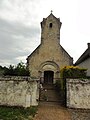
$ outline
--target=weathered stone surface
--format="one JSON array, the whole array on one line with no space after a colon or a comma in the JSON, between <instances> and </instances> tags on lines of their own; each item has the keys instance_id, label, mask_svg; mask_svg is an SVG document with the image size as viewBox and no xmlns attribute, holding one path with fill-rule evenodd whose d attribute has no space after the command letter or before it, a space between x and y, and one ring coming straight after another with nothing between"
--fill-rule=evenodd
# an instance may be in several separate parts
<instances>
[{"instance_id":1,"label":"weathered stone surface","mask_svg":"<svg viewBox=\"0 0 90 120\"><path fill-rule=\"evenodd\" d=\"M27 59L27 63L30 73L32 77L41 78L45 77L44 76L44 71L53 71L54 73L54 78L60 78L60 69L65 66L70 65L74 64L73 63L73 59L72 58L65 50L60 44L60 32L61 24L63 23L61 23L59 18L57 18L52 14L50 14L46 19L45 17L41 23L41 44L33 51L34 52L30 54Z\"/></svg>"},{"instance_id":2,"label":"weathered stone surface","mask_svg":"<svg viewBox=\"0 0 90 120\"><path fill-rule=\"evenodd\" d=\"M20 106L27 107L34 106L38 105L37 99L39 99L38 80L31 80L31 78L30 77L26 78L28 77L21 77L15 76L17 77L0 77L0 105L4 105L15 106Z\"/></svg>"},{"instance_id":3,"label":"weathered stone surface","mask_svg":"<svg viewBox=\"0 0 90 120\"><path fill-rule=\"evenodd\" d=\"M67 79L66 81L67 95L67 107L72 108L79 108L90 109L90 80L86 79Z\"/></svg>"}]
</instances>

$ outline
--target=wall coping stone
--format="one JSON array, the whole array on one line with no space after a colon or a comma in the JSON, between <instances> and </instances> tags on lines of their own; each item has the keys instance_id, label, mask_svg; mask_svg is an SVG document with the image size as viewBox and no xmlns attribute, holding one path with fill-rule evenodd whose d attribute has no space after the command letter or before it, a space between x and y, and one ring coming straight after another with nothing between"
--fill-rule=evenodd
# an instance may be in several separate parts
<instances>
[{"instance_id":1,"label":"wall coping stone","mask_svg":"<svg viewBox=\"0 0 90 120\"><path fill-rule=\"evenodd\" d=\"M1 76L0 79L0 81L28 81L32 82L35 81L39 81L39 79L28 77L30 76Z\"/></svg>"},{"instance_id":2,"label":"wall coping stone","mask_svg":"<svg viewBox=\"0 0 90 120\"><path fill-rule=\"evenodd\" d=\"M85 79L80 78L76 79L68 79L66 80L68 84L69 83L77 83L86 84L90 84L90 79Z\"/></svg>"}]
</instances>

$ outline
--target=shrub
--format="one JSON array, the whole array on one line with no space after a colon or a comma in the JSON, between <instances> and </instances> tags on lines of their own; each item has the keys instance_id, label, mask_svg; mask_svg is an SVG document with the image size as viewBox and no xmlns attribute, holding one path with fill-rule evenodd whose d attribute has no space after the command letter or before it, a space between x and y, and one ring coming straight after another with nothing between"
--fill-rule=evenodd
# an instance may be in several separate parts
<instances>
[{"instance_id":1,"label":"shrub","mask_svg":"<svg viewBox=\"0 0 90 120\"><path fill-rule=\"evenodd\" d=\"M86 78L86 73L87 69L81 68L77 66L67 66L63 67L60 71L60 76L62 80L61 84L61 88L64 92L66 88L66 78Z\"/></svg>"},{"instance_id":2,"label":"shrub","mask_svg":"<svg viewBox=\"0 0 90 120\"><path fill-rule=\"evenodd\" d=\"M61 81L59 79L57 82L56 80L55 87L56 91L59 92L60 95L61 87Z\"/></svg>"},{"instance_id":3,"label":"shrub","mask_svg":"<svg viewBox=\"0 0 90 120\"><path fill-rule=\"evenodd\" d=\"M28 120L26 119L31 120L30 118L32 117L32 119L35 115L37 111L37 107L24 108L22 107L12 107L0 106L0 120Z\"/></svg>"},{"instance_id":4,"label":"shrub","mask_svg":"<svg viewBox=\"0 0 90 120\"><path fill-rule=\"evenodd\" d=\"M81 68L77 66L66 66L60 70L60 74L61 78L85 78L86 77L86 73L87 69Z\"/></svg>"},{"instance_id":5,"label":"shrub","mask_svg":"<svg viewBox=\"0 0 90 120\"><path fill-rule=\"evenodd\" d=\"M4 73L4 75L17 76L30 76L30 73L26 66L27 65L22 62L21 62L17 64L17 66L10 65L9 68L5 68Z\"/></svg>"}]
</instances>

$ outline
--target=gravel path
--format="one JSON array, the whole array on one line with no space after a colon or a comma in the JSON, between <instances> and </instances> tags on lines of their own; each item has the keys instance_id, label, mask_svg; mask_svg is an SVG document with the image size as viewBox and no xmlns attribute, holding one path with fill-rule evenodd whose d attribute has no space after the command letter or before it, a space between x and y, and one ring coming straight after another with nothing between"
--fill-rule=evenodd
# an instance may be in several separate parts
<instances>
[{"instance_id":1,"label":"gravel path","mask_svg":"<svg viewBox=\"0 0 90 120\"><path fill-rule=\"evenodd\" d=\"M46 102L42 102L39 104L38 111L38 112L35 117L34 120L90 120L90 110L82 110L68 109L60 105L55 103Z\"/></svg>"},{"instance_id":2,"label":"gravel path","mask_svg":"<svg viewBox=\"0 0 90 120\"><path fill-rule=\"evenodd\" d=\"M61 105L56 104L46 103L41 103L39 106L38 110L38 114L35 116L34 120L71 120L69 111L65 108L60 106Z\"/></svg>"},{"instance_id":3,"label":"gravel path","mask_svg":"<svg viewBox=\"0 0 90 120\"><path fill-rule=\"evenodd\" d=\"M69 111L71 114L71 120L90 120L90 110L79 110L69 109Z\"/></svg>"}]
</instances>

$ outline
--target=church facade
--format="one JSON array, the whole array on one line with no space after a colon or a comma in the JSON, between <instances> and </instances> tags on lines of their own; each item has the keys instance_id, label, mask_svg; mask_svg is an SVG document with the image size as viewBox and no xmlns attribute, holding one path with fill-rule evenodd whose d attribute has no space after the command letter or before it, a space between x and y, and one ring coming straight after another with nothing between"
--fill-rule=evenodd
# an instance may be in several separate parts
<instances>
[{"instance_id":1,"label":"church facade","mask_svg":"<svg viewBox=\"0 0 90 120\"><path fill-rule=\"evenodd\" d=\"M53 83L58 79L60 78L60 69L65 66L72 65L73 63L73 59L65 50L60 44L60 30L62 23L61 23L59 18L57 18L51 13L47 18L43 18L43 21L41 23L41 43L27 58L27 65L30 72L31 77L35 78L39 78L43 83Z\"/></svg>"}]
</instances>

